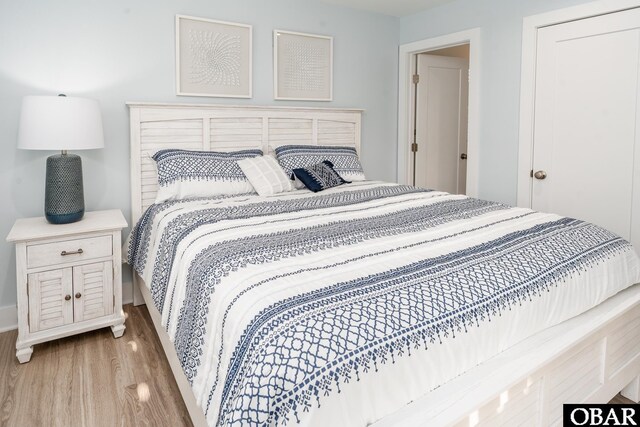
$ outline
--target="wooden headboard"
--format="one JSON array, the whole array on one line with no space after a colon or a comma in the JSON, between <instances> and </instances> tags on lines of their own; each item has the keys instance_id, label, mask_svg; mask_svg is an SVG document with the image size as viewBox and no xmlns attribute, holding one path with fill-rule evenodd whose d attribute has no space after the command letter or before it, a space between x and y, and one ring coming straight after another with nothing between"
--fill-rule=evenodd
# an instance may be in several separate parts
<instances>
[{"instance_id":1,"label":"wooden headboard","mask_svg":"<svg viewBox=\"0 0 640 427\"><path fill-rule=\"evenodd\" d=\"M172 148L192 150L229 151L252 148L261 148L266 155L281 145L296 144L353 146L359 153L361 140L361 110L352 109L241 106L182 104L127 103L130 113L132 225L136 224L141 215L155 200L157 189L157 173L151 156L160 149Z\"/></svg>"}]
</instances>

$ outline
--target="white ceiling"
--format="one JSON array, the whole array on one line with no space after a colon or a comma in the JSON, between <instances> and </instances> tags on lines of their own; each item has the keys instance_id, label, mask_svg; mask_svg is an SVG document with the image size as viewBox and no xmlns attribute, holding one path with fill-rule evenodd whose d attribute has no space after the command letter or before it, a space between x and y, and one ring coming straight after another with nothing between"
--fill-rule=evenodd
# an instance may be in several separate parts
<instances>
[{"instance_id":1,"label":"white ceiling","mask_svg":"<svg viewBox=\"0 0 640 427\"><path fill-rule=\"evenodd\" d=\"M320 0L326 3L330 3L353 8L365 10L398 17L412 14L438 5L452 1L453 0Z\"/></svg>"}]
</instances>

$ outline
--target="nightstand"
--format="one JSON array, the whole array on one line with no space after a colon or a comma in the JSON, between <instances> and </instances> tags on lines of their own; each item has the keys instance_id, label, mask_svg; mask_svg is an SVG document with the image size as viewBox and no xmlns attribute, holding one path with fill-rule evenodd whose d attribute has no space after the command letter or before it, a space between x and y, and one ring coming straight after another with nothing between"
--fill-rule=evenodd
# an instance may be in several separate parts
<instances>
[{"instance_id":1,"label":"nightstand","mask_svg":"<svg viewBox=\"0 0 640 427\"><path fill-rule=\"evenodd\" d=\"M110 326L115 338L121 337L125 329L125 318L122 309L122 299L121 230L128 225L120 210L87 212L81 221L62 225L49 224L44 218L17 219L6 240L16 244L17 303L19 331L16 346L16 356L21 363L29 362L35 344L100 328Z\"/></svg>"}]
</instances>

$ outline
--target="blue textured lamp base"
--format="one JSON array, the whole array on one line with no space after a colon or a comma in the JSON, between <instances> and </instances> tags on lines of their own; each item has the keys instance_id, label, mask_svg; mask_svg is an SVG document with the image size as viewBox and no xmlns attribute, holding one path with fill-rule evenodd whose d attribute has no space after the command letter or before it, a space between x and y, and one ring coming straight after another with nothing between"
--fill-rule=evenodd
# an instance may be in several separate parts
<instances>
[{"instance_id":1,"label":"blue textured lamp base","mask_svg":"<svg viewBox=\"0 0 640 427\"><path fill-rule=\"evenodd\" d=\"M45 216L48 222L55 224L62 224L71 223L81 220L84 214L84 202L81 157L71 154L60 154L51 156L47 158L46 182L45 195Z\"/></svg>"},{"instance_id":2,"label":"blue textured lamp base","mask_svg":"<svg viewBox=\"0 0 640 427\"><path fill-rule=\"evenodd\" d=\"M64 224L76 222L82 219L84 214L84 210L82 211L70 214L51 214L45 213L45 217L49 223L56 224Z\"/></svg>"}]
</instances>

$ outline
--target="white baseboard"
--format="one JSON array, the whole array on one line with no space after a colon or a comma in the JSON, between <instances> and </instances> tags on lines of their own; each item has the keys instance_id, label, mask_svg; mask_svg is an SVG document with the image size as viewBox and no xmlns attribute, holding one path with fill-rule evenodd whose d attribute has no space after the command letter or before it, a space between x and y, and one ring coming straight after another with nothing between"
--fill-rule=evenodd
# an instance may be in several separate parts
<instances>
[{"instance_id":1,"label":"white baseboard","mask_svg":"<svg viewBox=\"0 0 640 427\"><path fill-rule=\"evenodd\" d=\"M17 306L13 305L15 306L0 307L0 333L9 331L17 329ZM133 302L133 293L132 282L124 282L122 286L122 292L123 304L129 304Z\"/></svg>"}]
</instances>

